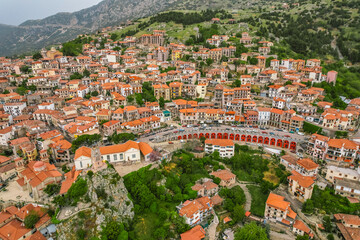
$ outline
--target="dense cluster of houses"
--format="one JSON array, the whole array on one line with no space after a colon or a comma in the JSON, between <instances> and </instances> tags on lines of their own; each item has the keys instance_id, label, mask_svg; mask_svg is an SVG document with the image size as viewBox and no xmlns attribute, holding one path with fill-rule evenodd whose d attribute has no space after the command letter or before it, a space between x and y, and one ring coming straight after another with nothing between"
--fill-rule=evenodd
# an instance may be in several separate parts
<instances>
[{"instance_id":1,"label":"dense cluster of houses","mask_svg":"<svg viewBox=\"0 0 360 240\"><path fill-rule=\"evenodd\" d=\"M84 135L100 134L103 138L118 133L130 132L143 134L162 127L163 123L173 120L183 124L215 123L236 124L248 127L271 128L294 133L303 131L305 121L330 131L343 130L354 131L358 127L360 111L360 99L352 99L345 110L333 109L333 103L324 101L325 95L324 89L311 85L320 82L336 83L337 72L331 70L324 75L320 59L279 59L272 52L273 43L252 37L245 31L240 36L214 35L205 41L214 48L206 48L202 46L186 46L180 43L167 43L165 30L155 30L151 33L138 36L127 36L118 41L110 40L110 32L101 32L89 43L83 44L81 56L66 56L55 48L41 51L42 58L38 59L29 56L21 59L0 58L0 147L12 152L10 157L0 156L0 179L5 181L17 176L17 183L36 200L44 197L43 190L50 183L62 184L61 195L66 192L82 171L91 169L95 171L104 167L106 161L113 164L128 164L152 160L154 151L148 143L130 141L117 145L107 146L81 147L72 153L72 141ZM332 183L337 193L360 200L359 170L353 170L359 157L359 143L346 139L335 139L314 133L308 140L306 153L314 159L324 160L328 163L326 179ZM297 159L286 154L280 161L293 173L289 178L289 191L302 202L311 197L319 165L309 158ZM217 194L219 186L209 180L195 185L193 189L198 191L199 198L182 203L178 208L180 216L184 217L187 223L193 226L199 223L211 213L213 206L220 203L221 199ZM271 193L267 201L265 217L290 226L296 234L311 236L311 230L299 219L283 197ZM219 152L221 157L233 157L235 145L231 140L209 139L205 141L205 153ZM235 175L225 170L212 173L221 180L220 186L225 187L235 184ZM236 38L245 46L258 51L236 54ZM196 227L181 236L185 240L189 234L198 235L200 240L204 234L202 228ZM56 168L69 163L73 166L69 173L64 174ZM145 99L148 93L153 94L152 102ZM346 223L342 223L343 229L347 229ZM213 18L214 23L221 21Z\"/></svg>"}]
</instances>

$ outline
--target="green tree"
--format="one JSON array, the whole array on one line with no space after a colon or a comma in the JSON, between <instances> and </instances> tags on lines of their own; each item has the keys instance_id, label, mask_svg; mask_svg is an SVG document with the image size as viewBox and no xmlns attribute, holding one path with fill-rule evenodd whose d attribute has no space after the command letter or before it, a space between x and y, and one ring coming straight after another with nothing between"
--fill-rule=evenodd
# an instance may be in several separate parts
<instances>
[{"instance_id":1,"label":"green tree","mask_svg":"<svg viewBox=\"0 0 360 240\"><path fill-rule=\"evenodd\" d=\"M3 92L3 94L9 94L10 93L9 90L5 89Z\"/></svg>"},{"instance_id":2,"label":"green tree","mask_svg":"<svg viewBox=\"0 0 360 240\"><path fill-rule=\"evenodd\" d=\"M80 73L76 72L70 76L70 78L71 80L76 79L82 79L83 77Z\"/></svg>"},{"instance_id":3,"label":"green tree","mask_svg":"<svg viewBox=\"0 0 360 240\"><path fill-rule=\"evenodd\" d=\"M328 234L327 236L327 240L334 240L335 239L333 234Z\"/></svg>"},{"instance_id":4,"label":"green tree","mask_svg":"<svg viewBox=\"0 0 360 240\"><path fill-rule=\"evenodd\" d=\"M36 52L33 56L33 60L37 61L38 60L42 58L42 54L41 56L40 52Z\"/></svg>"},{"instance_id":5,"label":"green tree","mask_svg":"<svg viewBox=\"0 0 360 240\"><path fill-rule=\"evenodd\" d=\"M28 91L25 87L21 86L19 87L14 91L20 95L24 96L27 92Z\"/></svg>"},{"instance_id":6,"label":"green tree","mask_svg":"<svg viewBox=\"0 0 360 240\"><path fill-rule=\"evenodd\" d=\"M243 221L243 220L245 217L245 211L243 207L239 205L236 205L234 208L233 214L232 215L232 219L234 222L235 223Z\"/></svg>"},{"instance_id":7,"label":"green tree","mask_svg":"<svg viewBox=\"0 0 360 240\"><path fill-rule=\"evenodd\" d=\"M131 103L134 101L134 96L133 95L129 95L128 97L127 95L127 100L130 104Z\"/></svg>"},{"instance_id":8,"label":"green tree","mask_svg":"<svg viewBox=\"0 0 360 240\"><path fill-rule=\"evenodd\" d=\"M117 37L118 39L118 34L114 33L112 35L111 33L111 38L110 36L111 40L116 41Z\"/></svg>"},{"instance_id":9,"label":"green tree","mask_svg":"<svg viewBox=\"0 0 360 240\"><path fill-rule=\"evenodd\" d=\"M326 215L326 216L323 217L323 225L325 229L325 231L330 232L332 231L332 225L330 217Z\"/></svg>"},{"instance_id":10,"label":"green tree","mask_svg":"<svg viewBox=\"0 0 360 240\"><path fill-rule=\"evenodd\" d=\"M30 229L34 228L35 224L39 221L40 217L38 213L34 211L32 211L25 217L24 221L25 227Z\"/></svg>"},{"instance_id":11,"label":"green tree","mask_svg":"<svg viewBox=\"0 0 360 240\"><path fill-rule=\"evenodd\" d=\"M268 236L267 236L265 228L261 228L263 227L257 225L256 222L252 222L248 224L247 224L236 232L235 236L235 240L268 240Z\"/></svg>"},{"instance_id":12,"label":"green tree","mask_svg":"<svg viewBox=\"0 0 360 240\"><path fill-rule=\"evenodd\" d=\"M91 96L94 97L98 96L99 95L98 91L93 91L92 93L91 91Z\"/></svg>"},{"instance_id":13,"label":"green tree","mask_svg":"<svg viewBox=\"0 0 360 240\"><path fill-rule=\"evenodd\" d=\"M310 199L308 199L308 201L307 199L303 205L302 211L305 213L312 213L314 210L314 205L312 200Z\"/></svg>"},{"instance_id":14,"label":"green tree","mask_svg":"<svg viewBox=\"0 0 360 240\"><path fill-rule=\"evenodd\" d=\"M102 229L101 234L101 236L108 240L117 240L118 238L124 230L124 225L121 223L115 221L111 221L106 224L106 226Z\"/></svg>"},{"instance_id":15,"label":"green tree","mask_svg":"<svg viewBox=\"0 0 360 240\"><path fill-rule=\"evenodd\" d=\"M89 77L90 75L90 73L86 68L83 72L83 76L85 77Z\"/></svg>"},{"instance_id":16,"label":"green tree","mask_svg":"<svg viewBox=\"0 0 360 240\"><path fill-rule=\"evenodd\" d=\"M141 94L137 94L135 95L136 103L140 106L142 106L144 103L143 99Z\"/></svg>"},{"instance_id":17,"label":"green tree","mask_svg":"<svg viewBox=\"0 0 360 240\"><path fill-rule=\"evenodd\" d=\"M52 196L58 194L60 191L61 186L57 184L48 184L44 190L43 190L48 196Z\"/></svg>"},{"instance_id":18,"label":"green tree","mask_svg":"<svg viewBox=\"0 0 360 240\"><path fill-rule=\"evenodd\" d=\"M163 97L160 97L159 100L159 104L161 108L164 108L165 104L165 101Z\"/></svg>"},{"instance_id":19,"label":"green tree","mask_svg":"<svg viewBox=\"0 0 360 240\"><path fill-rule=\"evenodd\" d=\"M214 62L213 59L209 58L206 60L206 64L209 66L211 66L213 63Z\"/></svg>"},{"instance_id":20,"label":"green tree","mask_svg":"<svg viewBox=\"0 0 360 240\"><path fill-rule=\"evenodd\" d=\"M31 72L32 70L29 66L25 65L23 65L20 67L20 71L26 74Z\"/></svg>"}]
</instances>

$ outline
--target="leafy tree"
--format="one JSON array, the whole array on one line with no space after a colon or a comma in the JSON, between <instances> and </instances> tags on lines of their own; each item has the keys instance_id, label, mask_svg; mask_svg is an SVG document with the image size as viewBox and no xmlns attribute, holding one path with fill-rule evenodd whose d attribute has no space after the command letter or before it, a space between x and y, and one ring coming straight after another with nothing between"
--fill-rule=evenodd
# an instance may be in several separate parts
<instances>
[{"instance_id":1,"label":"leafy tree","mask_svg":"<svg viewBox=\"0 0 360 240\"><path fill-rule=\"evenodd\" d=\"M31 72L32 70L29 66L25 65L23 65L20 67L20 71L26 74Z\"/></svg>"},{"instance_id":2,"label":"leafy tree","mask_svg":"<svg viewBox=\"0 0 360 240\"><path fill-rule=\"evenodd\" d=\"M101 235L102 237L108 240L115 240L119 239L120 234L124 239L124 234L122 234L122 232L126 232L123 224L115 221L111 221L107 223L105 227L102 228Z\"/></svg>"},{"instance_id":3,"label":"leafy tree","mask_svg":"<svg viewBox=\"0 0 360 240\"><path fill-rule=\"evenodd\" d=\"M32 92L34 92L38 89L37 88L36 86L32 84L32 85L29 86L29 90Z\"/></svg>"},{"instance_id":4,"label":"leafy tree","mask_svg":"<svg viewBox=\"0 0 360 240\"><path fill-rule=\"evenodd\" d=\"M21 86L19 87L14 91L20 95L24 96L27 92L28 91L25 87Z\"/></svg>"},{"instance_id":5,"label":"leafy tree","mask_svg":"<svg viewBox=\"0 0 360 240\"><path fill-rule=\"evenodd\" d=\"M160 97L159 100L159 104L161 108L164 108L165 104L165 101L163 97Z\"/></svg>"},{"instance_id":6,"label":"leafy tree","mask_svg":"<svg viewBox=\"0 0 360 240\"><path fill-rule=\"evenodd\" d=\"M125 142L129 140L133 140L137 137L132 133L123 133L117 134L115 133L111 136L110 136L108 140L116 144Z\"/></svg>"},{"instance_id":7,"label":"leafy tree","mask_svg":"<svg viewBox=\"0 0 360 240\"><path fill-rule=\"evenodd\" d=\"M323 217L323 225L325 229L325 231L330 232L332 231L332 225L330 217L326 215L326 216Z\"/></svg>"},{"instance_id":8,"label":"leafy tree","mask_svg":"<svg viewBox=\"0 0 360 240\"><path fill-rule=\"evenodd\" d=\"M136 103L140 106L142 106L144 103L143 99L141 94L135 94Z\"/></svg>"},{"instance_id":9,"label":"leafy tree","mask_svg":"<svg viewBox=\"0 0 360 240\"><path fill-rule=\"evenodd\" d=\"M41 56L40 52L36 52L33 56L33 60L37 61L38 60L42 58L42 54Z\"/></svg>"},{"instance_id":10,"label":"leafy tree","mask_svg":"<svg viewBox=\"0 0 360 240\"><path fill-rule=\"evenodd\" d=\"M214 62L213 59L209 58L206 60L206 64L209 66L211 66L213 63Z\"/></svg>"},{"instance_id":11,"label":"leafy tree","mask_svg":"<svg viewBox=\"0 0 360 240\"><path fill-rule=\"evenodd\" d=\"M134 101L134 96L133 95L129 95L128 97L127 95L127 100L130 104L131 103Z\"/></svg>"},{"instance_id":12,"label":"leafy tree","mask_svg":"<svg viewBox=\"0 0 360 240\"><path fill-rule=\"evenodd\" d=\"M116 41L117 37L118 39L118 34L114 33L110 35L112 36L110 38L114 41Z\"/></svg>"},{"instance_id":13,"label":"leafy tree","mask_svg":"<svg viewBox=\"0 0 360 240\"><path fill-rule=\"evenodd\" d=\"M45 189L44 188L44 192L49 196L52 196L58 194L60 191L61 186L57 184L50 184L48 185L47 185Z\"/></svg>"},{"instance_id":14,"label":"leafy tree","mask_svg":"<svg viewBox=\"0 0 360 240\"><path fill-rule=\"evenodd\" d=\"M83 76L85 77L89 77L90 75L90 73L86 68L83 72Z\"/></svg>"},{"instance_id":15,"label":"leafy tree","mask_svg":"<svg viewBox=\"0 0 360 240\"><path fill-rule=\"evenodd\" d=\"M30 229L34 228L35 224L39 221L40 217L38 213L34 211L32 211L25 217L24 221L25 227Z\"/></svg>"},{"instance_id":16,"label":"leafy tree","mask_svg":"<svg viewBox=\"0 0 360 240\"><path fill-rule=\"evenodd\" d=\"M257 225L255 222L250 222L252 223L247 224L243 227L238 230L235 235L235 240L268 240L268 236L267 236L265 228L261 228L263 227Z\"/></svg>"},{"instance_id":17,"label":"leafy tree","mask_svg":"<svg viewBox=\"0 0 360 240\"><path fill-rule=\"evenodd\" d=\"M5 89L3 92L3 94L9 94L10 93L9 90Z\"/></svg>"},{"instance_id":18,"label":"leafy tree","mask_svg":"<svg viewBox=\"0 0 360 240\"><path fill-rule=\"evenodd\" d=\"M258 59L256 58L250 57L249 56L248 61L251 65L256 65L258 63Z\"/></svg>"},{"instance_id":19,"label":"leafy tree","mask_svg":"<svg viewBox=\"0 0 360 240\"><path fill-rule=\"evenodd\" d=\"M98 96L99 95L98 91L93 91L92 93L91 91L91 96L94 97Z\"/></svg>"},{"instance_id":20,"label":"leafy tree","mask_svg":"<svg viewBox=\"0 0 360 240\"><path fill-rule=\"evenodd\" d=\"M76 72L74 74L70 75L70 78L71 80L76 79L82 79L83 77L80 73Z\"/></svg>"},{"instance_id":21,"label":"leafy tree","mask_svg":"<svg viewBox=\"0 0 360 240\"><path fill-rule=\"evenodd\" d=\"M89 146L89 147L94 144L100 141L101 139L101 135L97 134L90 135L86 134L80 136L74 140L73 139L72 145L72 149L74 153L80 146Z\"/></svg>"},{"instance_id":22,"label":"leafy tree","mask_svg":"<svg viewBox=\"0 0 360 240\"><path fill-rule=\"evenodd\" d=\"M234 222L235 223L243 221L243 220L245 217L245 211L243 207L239 205L236 205L234 208L233 214L232 215L232 219Z\"/></svg>"},{"instance_id":23,"label":"leafy tree","mask_svg":"<svg viewBox=\"0 0 360 240\"><path fill-rule=\"evenodd\" d=\"M333 234L328 234L327 236L327 240L334 240L335 239Z\"/></svg>"},{"instance_id":24,"label":"leafy tree","mask_svg":"<svg viewBox=\"0 0 360 240\"><path fill-rule=\"evenodd\" d=\"M312 200L310 199L308 199L308 201L307 199L303 205L302 211L305 213L312 213L314 210L314 205Z\"/></svg>"}]
</instances>

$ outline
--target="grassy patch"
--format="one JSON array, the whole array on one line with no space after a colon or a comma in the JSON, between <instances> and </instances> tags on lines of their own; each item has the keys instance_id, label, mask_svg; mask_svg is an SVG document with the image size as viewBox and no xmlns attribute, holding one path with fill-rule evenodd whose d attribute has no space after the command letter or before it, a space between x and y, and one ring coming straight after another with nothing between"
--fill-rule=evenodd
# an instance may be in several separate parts
<instances>
[{"instance_id":1,"label":"grassy patch","mask_svg":"<svg viewBox=\"0 0 360 240\"><path fill-rule=\"evenodd\" d=\"M263 180L265 180L276 185L280 183L280 179L279 178L276 174L275 168L273 164L269 163L268 168L269 166L269 170L265 172L264 171L264 176Z\"/></svg>"},{"instance_id":2,"label":"grassy patch","mask_svg":"<svg viewBox=\"0 0 360 240\"><path fill-rule=\"evenodd\" d=\"M251 195L252 199L251 203L251 207L250 212L255 215L261 217L265 216L264 215L265 207L265 203L267 199L268 196L266 195L262 192L260 187L252 185L248 185L245 187L247 187Z\"/></svg>"},{"instance_id":3,"label":"grassy patch","mask_svg":"<svg viewBox=\"0 0 360 240\"><path fill-rule=\"evenodd\" d=\"M156 214L151 213L147 213L140 217L134 227L134 231L136 234L138 239L150 239L152 238L152 234L156 225L156 220L158 220Z\"/></svg>"}]
</instances>

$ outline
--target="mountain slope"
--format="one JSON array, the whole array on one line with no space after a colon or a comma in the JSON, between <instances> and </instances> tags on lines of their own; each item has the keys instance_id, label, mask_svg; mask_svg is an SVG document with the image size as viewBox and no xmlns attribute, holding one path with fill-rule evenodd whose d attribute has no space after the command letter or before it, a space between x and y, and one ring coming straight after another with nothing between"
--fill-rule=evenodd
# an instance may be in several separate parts
<instances>
[{"instance_id":1,"label":"mountain slope","mask_svg":"<svg viewBox=\"0 0 360 240\"><path fill-rule=\"evenodd\" d=\"M17 26L0 25L0 56L18 54L38 49L51 44L56 44L73 39L79 34L93 32L103 27L115 25L119 23L152 15L164 11L172 9L176 9L195 10L211 8L237 9L252 6L261 1L259 0L252 1L244 0L150 0L105 0L96 5L73 13L59 13L49 17L39 20L29 20Z\"/></svg>"}]
</instances>

